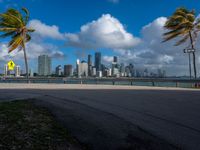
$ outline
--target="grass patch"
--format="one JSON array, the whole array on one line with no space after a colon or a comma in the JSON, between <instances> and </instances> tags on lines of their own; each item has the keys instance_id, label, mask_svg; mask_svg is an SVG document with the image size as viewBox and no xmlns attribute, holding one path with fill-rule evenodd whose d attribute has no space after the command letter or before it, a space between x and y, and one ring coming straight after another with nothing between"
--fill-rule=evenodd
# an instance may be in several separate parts
<instances>
[{"instance_id":1,"label":"grass patch","mask_svg":"<svg viewBox=\"0 0 200 150\"><path fill-rule=\"evenodd\" d=\"M51 113L46 110L46 109L34 106L31 102L27 101L13 101L11 102L4 102L0 103L0 149L3 150L15 149L16 150L47 150L45 149L52 150L60 150L64 149L66 150L73 145L77 145L77 141L70 137L66 129L57 123Z\"/></svg>"}]
</instances>

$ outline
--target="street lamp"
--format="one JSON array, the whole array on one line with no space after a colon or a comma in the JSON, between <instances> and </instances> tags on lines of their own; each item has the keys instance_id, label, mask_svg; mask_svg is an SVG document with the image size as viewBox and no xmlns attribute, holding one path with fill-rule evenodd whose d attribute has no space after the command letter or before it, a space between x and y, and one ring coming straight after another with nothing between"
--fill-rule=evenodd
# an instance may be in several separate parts
<instances>
[{"instance_id":1,"label":"street lamp","mask_svg":"<svg viewBox=\"0 0 200 150\"><path fill-rule=\"evenodd\" d=\"M188 53L189 59L189 68L190 78L191 80L191 58L190 54L195 52L195 49L193 48L187 48L183 50L184 53Z\"/></svg>"}]
</instances>

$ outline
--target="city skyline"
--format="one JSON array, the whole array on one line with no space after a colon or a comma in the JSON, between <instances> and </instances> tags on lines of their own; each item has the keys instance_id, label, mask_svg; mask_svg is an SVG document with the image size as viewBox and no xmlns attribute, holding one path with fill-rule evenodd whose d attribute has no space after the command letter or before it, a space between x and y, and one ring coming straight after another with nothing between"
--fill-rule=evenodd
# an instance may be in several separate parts
<instances>
[{"instance_id":1,"label":"city skyline","mask_svg":"<svg viewBox=\"0 0 200 150\"><path fill-rule=\"evenodd\" d=\"M69 1L59 0L58 2L50 1L48 6L46 8L40 7L44 5L44 1L35 0L33 1L27 1L23 0L17 3L14 1L2 0L0 3L0 8L4 11L9 7L13 7L19 9L23 6L27 7L31 13L31 17L28 25L37 29L35 33L33 33L31 42L27 44L28 59L31 68L36 72L37 68L36 64L38 55L47 54L51 56L53 60L52 65L54 69L58 64L72 64L74 67L77 58L87 60L87 54L90 54L94 56L95 52L100 51L102 54L102 63L112 63L112 57L116 55L126 64L132 63L138 68L148 68L151 70L157 70L157 68L162 68L167 71L169 75L188 75L188 59L187 55L183 53L183 49L187 46L187 44L180 47L174 47L174 41L162 43L163 26L166 21L167 17L171 15L177 7L184 6L190 9L196 9L197 16L200 12L200 6L196 5L197 1L185 0L181 1L167 2L155 0L147 3L149 7L144 9L142 1L134 2L130 0L120 0L117 2L109 1L111 0L93 1L87 0L83 2L81 1ZM1 39L0 48L0 62L1 74L3 71L4 64L11 59L23 68L24 68L23 54L16 50L8 56L6 45L9 39ZM200 66L200 57L197 52L197 66ZM55 9L53 17L48 17L54 7ZM200 49L199 38L197 44L197 49ZM78 12L76 12L70 8L77 8ZM163 9L168 6L170 9ZM148 17L146 17L146 12L148 12ZM61 14L65 17L60 18ZM89 8L86 10L83 8L85 7ZM138 11L142 13L134 13ZM198 77L200 71L198 69ZM60 11L64 9L67 11ZM41 16L40 12L43 12Z\"/></svg>"},{"instance_id":2,"label":"city skyline","mask_svg":"<svg viewBox=\"0 0 200 150\"><path fill-rule=\"evenodd\" d=\"M33 71L30 67L29 72L30 77L37 76L42 77L46 76L61 77L75 77L79 78L84 77L118 77L116 78L123 77L157 77L161 78L170 77L166 75L166 71L159 67L156 71L148 70L148 68L144 68L140 69L136 68L133 63L127 64L125 64L122 62L117 61L119 60L117 56L113 56L113 60L111 64L105 64L101 62L101 52L96 52L93 58L92 54L88 54L88 59L87 61L78 59L76 61L76 65L74 66L71 64L58 64L54 69L52 66L52 58L47 55L39 55L38 58L38 67L37 71L33 72ZM10 71L6 63L4 66L4 71L3 76L6 77L10 77L14 76L17 77L22 77L25 75L24 72L23 68L22 68L18 65L16 66L14 70Z\"/></svg>"}]
</instances>

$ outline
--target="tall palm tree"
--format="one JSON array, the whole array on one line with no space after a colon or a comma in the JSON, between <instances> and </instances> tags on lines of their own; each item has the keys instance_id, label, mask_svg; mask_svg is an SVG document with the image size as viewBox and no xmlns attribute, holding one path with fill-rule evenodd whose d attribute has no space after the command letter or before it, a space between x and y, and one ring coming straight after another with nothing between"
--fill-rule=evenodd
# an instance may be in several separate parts
<instances>
[{"instance_id":1,"label":"tall palm tree","mask_svg":"<svg viewBox=\"0 0 200 150\"><path fill-rule=\"evenodd\" d=\"M31 40L31 36L29 34L30 32L34 32L34 29L29 28L28 29L27 24L29 20L29 12L26 8L22 8L23 14L21 13L17 10L10 8L5 13L1 13L0 16L0 32L2 32L4 33L0 35L0 37L6 38L7 37L11 37L11 39L9 43L8 44L8 51L9 53L18 48L19 52L21 50L23 50L24 54L25 65L26 67L26 72L27 82L29 82L28 63L27 61L26 48L25 44Z\"/></svg>"},{"instance_id":2,"label":"tall palm tree","mask_svg":"<svg viewBox=\"0 0 200 150\"><path fill-rule=\"evenodd\" d=\"M189 39L190 43L193 57L193 63L194 73L195 79L197 76L196 65L195 46L195 41L197 37L197 30L196 30L199 25L199 20L197 21L195 16L195 12L194 10L190 11L185 8L178 8L171 17L169 17L164 27L169 31L165 33L164 34L164 42L168 41L175 38L179 37L180 39L176 42L175 46L178 46L188 41Z\"/></svg>"}]
</instances>

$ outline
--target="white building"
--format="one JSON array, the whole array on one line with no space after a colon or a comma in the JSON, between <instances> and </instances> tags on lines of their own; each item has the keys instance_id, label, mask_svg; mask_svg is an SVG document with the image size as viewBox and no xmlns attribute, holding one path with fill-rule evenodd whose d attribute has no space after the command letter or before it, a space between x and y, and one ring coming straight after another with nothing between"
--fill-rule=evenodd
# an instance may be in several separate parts
<instances>
[{"instance_id":1,"label":"white building","mask_svg":"<svg viewBox=\"0 0 200 150\"><path fill-rule=\"evenodd\" d=\"M18 65L16 66L15 67L15 77L20 77L21 73L20 75L20 66Z\"/></svg>"},{"instance_id":2,"label":"white building","mask_svg":"<svg viewBox=\"0 0 200 150\"><path fill-rule=\"evenodd\" d=\"M97 77L101 78L102 76L102 71L97 71Z\"/></svg>"},{"instance_id":3,"label":"white building","mask_svg":"<svg viewBox=\"0 0 200 150\"><path fill-rule=\"evenodd\" d=\"M113 72L112 70L113 74L114 77L119 77L119 69L117 68L113 68Z\"/></svg>"},{"instance_id":4,"label":"white building","mask_svg":"<svg viewBox=\"0 0 200 150\"><path fill-rule=\"evenodd\" d=\"M79 60L77 60L77 73L78 77L87 77L88 75L88 66L87 62L83 61L82 60L81 64Z\"/></svg>"},{"instance_id":5,"label":"white building","mask_svg":"<svg viewBox=\"0 0 200 150\"><path fill-rule=\"evenodd\" d=\"M32 77L34 76L33 70L31 69L29 69L29 76Z\"/></svg>"},{"instance_id":6,"label":"white building","mask_svg":"<svg viewBox=\"0 0 200 150\"><path fill-rule=\"evenodd\" d=\"M94 67L92 67L92 76L95 77L96 75L96 68Z\"/></svg>"},{"instance_id":7,"label":"white building","mask_svg":"<svg viewBox=\"0 0 200 150\"><path fill-rule=\"evenodd\" d=\"M8 65L6 63L4 66L4 76L8 76L10 73L8 69Z\"/></svg>"},{"instance_id":8,"label":"white building","mask_svg":"<svg viewBox=\"0 0 200 150\"><path fill-rule=\"evenodd\" d=\"M112 75L112 69L110 67L108 70L108 76L111 77Z\"/></svg>"}]
</instances>

